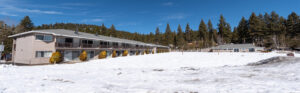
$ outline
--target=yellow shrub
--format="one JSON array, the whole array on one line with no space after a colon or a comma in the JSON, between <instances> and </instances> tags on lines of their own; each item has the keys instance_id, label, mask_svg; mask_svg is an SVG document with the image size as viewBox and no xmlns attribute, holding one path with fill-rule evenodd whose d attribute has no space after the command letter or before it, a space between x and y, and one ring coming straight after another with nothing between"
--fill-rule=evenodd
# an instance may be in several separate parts
<instances>
[{"instance_id":1,"label":"yellow shrub","mask_svg":"<svg viewBox=\"0 0 300 93\"><path fill-rule=\"evenodd\" d=\"M82 52L79 57L80 60L82 61L86 61L87 59L87 55L86 51L82 51Z\"/></svg>"},{"instance_id":2,"label":"yellow shrub","mask_svg":"<svg viewBox=\"0 0 300 93\"><path fill-rule=\"evenodd\" d=\"M53 53L52 54L52 55L49 61L49 62L53 64L53 63L57 63L62 62L62 56L60 52L55 52Z\"/></svg>"},{"instance_id":3,"label":"yellow shrub","mask_svg":"<svg viewBox=\"0 0 300 93\"><path fill-rule=\"evenodd\" d=\"M149 50L146 50L146 54L149 54Z\"/></svg>"},{"instance_id":4,"label":"yellow shrub","mask_svg":"<svg viewBox=\"0 0 300 93\"><path fill-rule=\"evenodd\" d=\"M112 54L113 59L115 57L117 57L117 54L115 50L114 50Z\"/></svg>"},{"instance_id":5,"label":"yellow shrub","mask_svg":"<svg viewBox=\"0 0 300 93\"><path fill-rule=\"evenodd\" d=\"M128 51L126 50L125 50L122 55L123 56L127 56L128 55Z\"/></svg>"},{"instance_id":6,"label":"yellow shrub","mask_svg":"<svg viewBox=\"0 0 300 93\"><path fill-rule=\"evenodd\" d=\"M141 55L144 55L145 53L145 51L143 51Z\"/></svg>"},{"instance_id":7,"label":"yellow shrub","mask_svg":"<svg viewBox=\"0 0 300 93\"><path fill-rule=\"evenodd\" d=\"M107 54L106 51L101 51L99 54L98 59L101 59L106 58Z\"/></svg>"}]
</instances>

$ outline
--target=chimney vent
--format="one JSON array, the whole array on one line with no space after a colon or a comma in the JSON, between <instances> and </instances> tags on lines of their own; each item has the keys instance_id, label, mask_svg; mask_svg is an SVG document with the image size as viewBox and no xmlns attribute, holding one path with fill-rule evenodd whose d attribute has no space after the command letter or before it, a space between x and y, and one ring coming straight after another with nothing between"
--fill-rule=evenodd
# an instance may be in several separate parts
<instances>
[{"instance_id":1,"label":"chimney vent","mask_svg":"<svg viewBox=\"0 0 300 93\"><path fill-rule=\"evenodd\" d=\"M76 25L76 29L74 33L77 34L78 34L78 25Z\"/></svg>"}]
</instances>

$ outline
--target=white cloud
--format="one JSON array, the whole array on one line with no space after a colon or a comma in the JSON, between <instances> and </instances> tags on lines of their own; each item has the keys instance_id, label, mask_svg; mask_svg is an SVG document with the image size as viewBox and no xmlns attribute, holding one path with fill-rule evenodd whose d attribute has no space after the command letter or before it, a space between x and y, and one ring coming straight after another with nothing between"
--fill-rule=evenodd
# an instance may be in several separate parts
<instances>
[{"instance_id":1,"label":"white cloud","mask_svg":"<svg viewBox=\"0 0 300 93\"><path fill-rule=\"evenodd\" d=\"M186 15L181 13L177 14L175 14L164 17L163 20L174 20L172 19L178 20L186 18Z\"/></svg>"},{"instance_id":2,"label":"white cloud","mask_svg":"<svg viewBox=\"0 0 300 93\"><path fill-rule=\"evenodd\" d=\"M0 15L9 16L17 16L19 15L13 14L11 14L4 11L2 11L1 13L0 11Z\"/></svg>"},{"instance_id":3,"label":"white cloud","mask_svg":"<svg viewBox=\"0 0 300 93\"><path fill-rule=\"evenodd\" d=\"M19 8L12 6L7 6L3 9L8 10L10 10L20 12L31 13L35 13L50 14L64 14L62 12L54 11L47 11L35 9L20 8Z\"/></svg>"},{"instance_id":4,"label":"white cloud","mask_svg":"<svg viewBox=\"0 0 300 93\"><path fill-rule=\"evenodd\" d=\"M162 26L163 24L162 23L158 23L158 26Z\"/></svg>"},{"instance_id":5,"label":"white cloud","mask_svg":"<svg viewBox=\"0 0 300 93\"><path fill-rule=\"evenodd\" d=\"M97 18L95 19L84 19L80 22L85 22L83 23L88 22L103 22L104 20L105 19Z\"/></svg>"},{"instance_id":6,"label":"white cloud","mask_svg":"<svg viewBox=\"0 0 300 93\"><path fill-rule=\"evenodd\" d=\"M97 19L93 19L90 21L98 22L102 22L104 20L99 18Z\"/></svg>"},{"instance_id":7,"label":"white cloud","mask_svg":"<svg viewBox=\"0 0 300 93\"><path fill-rule=\"evenodd\" d=\"M163 6L173 6L175 4L172 2L167 2L163 3Z\"/></svg>"},{"instance_id":8,"label":"white cloud","mask_svg":"<svg viewBox=\"0 0 300 93\"><path fill-rule=\"evenodd\" d=\"M23 8L25 7L21 8L20 6L24 5L31 6L31 4L27 4L24 2L18 2L14 0L0 0L0 11L4 12L1 14L4 15L9 15L8 11L11 12L15 12L30 13L34 13L49 14L64 14L61 12L55 11L43 10L37 9ZM17 15L13 15L11 16L15 16ZM32 6L34 6L33 4Z\"/></svg>"}]
</instances>

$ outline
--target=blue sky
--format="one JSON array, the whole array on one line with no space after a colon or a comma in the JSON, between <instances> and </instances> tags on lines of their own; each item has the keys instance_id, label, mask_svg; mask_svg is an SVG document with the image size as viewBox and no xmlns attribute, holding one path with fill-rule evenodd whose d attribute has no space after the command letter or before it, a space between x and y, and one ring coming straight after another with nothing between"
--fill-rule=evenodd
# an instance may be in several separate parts
<instances>
[{"instance_id":1,"label":"blue sky","mask_svg":"<svg viewBox=\"0 0 300 93\"><path fill-rule=\"evenodd\" d=\"M211 19L216 29L220 14L223 14L227 22L231 24L232 28L237 26L242 16L248 18L252 12L259 13L269 13L273 11L286 18L293 11L299 14L300 8L300 0L0 0L0 20L4 20L10 24L17 24L26 15L30 16L35 25L47 24L59 22L70 23L80 23L100 25L103 23L109 28L113 23L117 29L132 32L147 33L154 32L156 27L160 27L160 31L164 31L167 23L170 23L172 30L177 30L178 24L181 24L182 28L185 28L186 24L189 23L192 29L197 30L199 24L202 18L206 22Z\"/></svg>"}]
</instances>

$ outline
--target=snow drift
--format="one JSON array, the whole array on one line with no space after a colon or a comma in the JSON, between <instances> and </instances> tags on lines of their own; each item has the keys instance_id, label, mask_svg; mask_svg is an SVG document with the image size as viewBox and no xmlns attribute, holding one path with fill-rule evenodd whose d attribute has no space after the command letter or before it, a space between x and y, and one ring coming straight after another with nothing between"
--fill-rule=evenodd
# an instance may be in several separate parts
<instances>
[{"instance_id":1,"label":"snow drift","mask_svg":"<svg viewBox=\"0 0 300 93\"><path fill-rule=\"evenodd\" d=\"M300 80L300 62L294 60L285 64L251 66L247 66L247 64L278 56L285 56L285 54L269 53L197 53L187 53L173 52L171 53L155 54L151 55L135 56L114 58L97 60L93 60L89 62L74 64L48 65L44 66L22 66L0 65L0 92L5 93L39 93L43 92L54 93L76 93L89 92L98 93L109 92L113 93L136 92L140 93L177 92L225 93L253 93L257 92L262 93L271 93L299 92Z\"/></svg>"}]
</instances>

